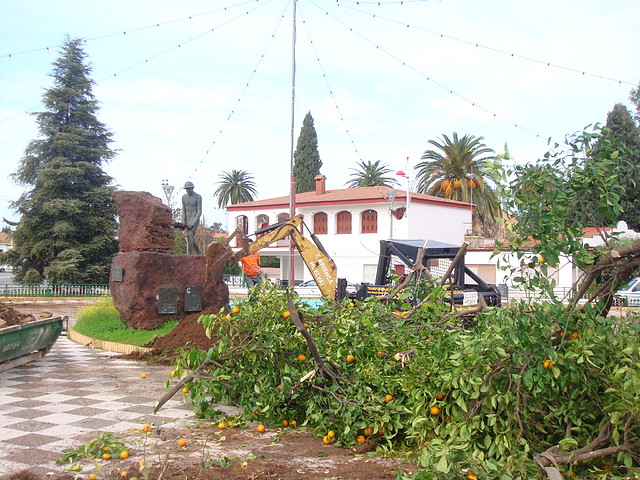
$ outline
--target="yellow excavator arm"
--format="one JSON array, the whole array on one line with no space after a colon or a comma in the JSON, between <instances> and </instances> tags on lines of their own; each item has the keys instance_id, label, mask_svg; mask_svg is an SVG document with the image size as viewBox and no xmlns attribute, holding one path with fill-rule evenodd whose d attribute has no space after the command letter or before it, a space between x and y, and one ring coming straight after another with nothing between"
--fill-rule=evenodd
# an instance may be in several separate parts
<instances>
[{"instance_id":1,"label":"yellow excavator arm","mask_svg":"<svg viewBox=\"0 0 640 480\"><path fill-rule=\"evenodd\" d=\"M303 222L302 216L298 215L291 219L256 230L256 240L251 243L247 242L247 237L237 229L229 238L227 243L211 242L207 248L206 254L207 258L207 275L211 275L215 271L227 260L234 257L241 258L268 246L277 241L290 236L302 259L312 275L324 297L331 300L336 299L337 271L336 265L324 249L318 238L314 234L310 234L314 242L310 241L300 233L299 229ZM228 244L237 235L244 239L243 248L234 255Z\"/></svg>"},{"instance_id":2,"label":"yellow excavator arm","mask_svg":"<svg viewBox=\"0 0 640 480\"><path fill-rule=\"evenodd\" d=\"M255 232L258 236L254 242L245 245L243 249L236 254L237 258L253 253L272 244L277 241L291 236L292 241L323 295L330 300L336 300L336 284L337 270L336 265L324 249L315 235L311 234L313 242L310 241L301 234L299 229L303 222L302 216L298 215L289 220L259 229Z\"/></svg>"}]
</instances>

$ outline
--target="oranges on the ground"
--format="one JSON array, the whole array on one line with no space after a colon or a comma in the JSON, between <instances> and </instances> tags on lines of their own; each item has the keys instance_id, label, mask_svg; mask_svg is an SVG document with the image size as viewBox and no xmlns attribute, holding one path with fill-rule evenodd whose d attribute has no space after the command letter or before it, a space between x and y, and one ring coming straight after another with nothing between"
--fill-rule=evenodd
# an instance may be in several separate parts
<instances>
[{"instance_id":1,"label":"oranges on the ground","mask_svg":"<svg viewBox=\"0 0 640 480\"><path fill-rule=\"evenodd\" d=\"M178 445L182 447L186 445L187 441L185 438L180 438L178 441Z\"/></svg>"},{"instance_id":2,"label":"oranges on the ground","mask_svg":"<svg viewBox=\"0 0 640 480\"><path fill-rule=\"evenodd\" d=\"M189 392L188 388L184 387L182 390L183 395L184 394L187 394Z\"/></svg>"},{"instance_id":3,"label":"oranges on the ground","mask_svg":"<svg viewBox=\"0 0 640 480\"><path fill-rule=\"evenodd\" d=\"M140 375L140 378L144 379L145 377L146 379L146 373L145 375L144 373Z\"/></svg>"},{"instance_id":4,"label":"oranges on the ground","mask_svg":"<svg viewBox=\"0 0 640 480\"><path fill-rule=\"evenodd\" d=\"M265 426L261 424L257 426L257 431L261 433L263 433L265 430Z\"/></svg>"},{"instance_id":5,"label":"oranges on the ground","mask_svg":"<svg viewBox=\"0 0 640 480\"><path fill-rule=\"evenodd\" d=\"M440 408L437 406L432 406L430 410L431 415L438 415L440 412Z\"/></svg>"},{"instance_id":6,"label":"oranges on the ground","mask_svg":"<svg viewBox=\"0 0 640 480\"><path fill-rule=\"evenodd\" d=\"M346 361L347 363L351 363L355 361L355 356L350 354L346 356Z\"/></svg>"},{"instance_id":7,"label":"oranges on the ground","mask_svg":"<svg viewBox=\"0 0 640 480\"><path fill-rule=\"evenodd\" d=\"M330 444L332 442L332 438L327 435L323 437L323 443L326 444Z\"/></svg>"},{"instance_id":8,"label":"oranges on the ground","mask_svg":"<svg viewBox=\"0 0 640 480\"><path fill-rule=\"evenodd\" d=\"M129 452L126 450L124 450L120 452L120 458L125 459L127 459L129 456Z\"/></svg>"},{"instance_id":9,"label":"oranges on the ground","mask_svg":"<svg viewBox=\"0 0 640 480\"><path fill-rule=\"evenodd\" d=\"M297 421L294 419L293 419L289 422L291 426L295 426L297 425Z\"/></svg>"},{"instance_id":10,"label":"oranges on the ground","mask_svg":"<svg viewBox=\"0 0 640 480\"><path fill-rule=\"evenodd\" d=\"M284 311L282 314L283 317L285 318L289 318L291 315L292 314L288 311Z\"/></svg>"},{"instance_id":11,"label":"oranges on the ground","mask_svg":"<svg viewBox=\"0 0 640 480\"><path fill-rule=\"evenodd\" d=\"M357 442L360 444L364 443L366 440L367 439L363 436L361 435L357 437Z\"/></svg>"},{"instance_id":12,"label":"oranges on the ground","mask_svg":"<svg viewBox=\"0 0 640 480\"><path fill-rule=\"evenodd\" d=\"M388 394L385 397L385 402L388 403L392 401L394 397L392 396L394 395Z\"/></svg>"},{"instance_id":13,"label":"oranges on the ground","mask_svg":"<svg viewBox=\"0 0 640 480\"><path fill-rule=\"evenodd\" d=\"M288 420L284 419L286 420L283 420L283 426L287 427L288 425L289 427L289 423Z\"/></svg>"},{"instance_id":14,"label":"oranges on the ground","mask_svg":"<svg viewBox=\"0 0 640 480\"><path fill-rule=\"evenodd\" d=\"M298 355L297 359L300 361L306 361L307 359L307 357L303 354L299 354L301 355Z\"/></svg>"},{"instance_id":15,"label":"oranges on the ground","mask_svg":"<svg viewBox=\"0 0 640 480\"><path fill-rule=\"evenodd\" d=\"M543 368L550 370L553 368L554 364L554 362L548 359L545 359L543 363Z\"/></svg>"},{"instance_id":16,"label":"oranges on the ground","mask_svg":"<svg viewBox=\"0 0 640 480\"><path fill-rule=\"evenodd\" d=\"M152 431L152 426L149 424L147 423L143 425L142 430L147 433L151 433Z\"/></svg>"},{"instance_id":17,"label":"oranges on the ground","mask_svg":"<svg viewBox=\"0 0 640 480\"><path fill-rule=\"evenodd\" d=\"M175 377L177 376L177 372L174 370L175 371L171 371L170 374L171 377Z\"/></svg>"},{"instance_id":18,"label":"oranges on the ground","mask_svg":"<svg viewBox=\"0 0 640 480\"><path fill-rule=\"evenodd\" d=\"M103 453L101 457L106 460L111 459L111 457L112 457L110 453Z\"/></svg>"},{"instance_id":19,"label":"oranges on the ground","mask_svg":"<svg viewBox=\"0 0 640 480\"><path fill-rule=\"evenodd\" d=\"M225 422L221 422L218 424L218 428L220 429L224 429L228 426L227 425Z\"/></svg>"},{"instance_id":20,"label":"oranges on the ground","mask_svg":"<svg viewBox=\"0 0 640 480\"><path fill-rule=\"evenodd\" d=\"M335 431L332 430L327 433L327 437L332 438L334 438L336 435Z\"/></svg>"},{"instance_id":21,"label":"oranges on the ground","mask_svg":"<svg viewBox=\"0 0 640 480\"><path fill-rule=\"evenodd\" d=\"M97 479L97 475L94 473L90 473L87 477L88 480L95 480Z\"/></svg>"},{"instance_id":22,"label":"oranges on the ground","mask_svg":"<svg viewBox=\"0 0 640 480\"><path fill-rule=\"evenodd\" d=\"M238 306L234 306L231 311L232 311L233 314L238 314L240 312L240 308Z\"/></svg>"}]
</instances>

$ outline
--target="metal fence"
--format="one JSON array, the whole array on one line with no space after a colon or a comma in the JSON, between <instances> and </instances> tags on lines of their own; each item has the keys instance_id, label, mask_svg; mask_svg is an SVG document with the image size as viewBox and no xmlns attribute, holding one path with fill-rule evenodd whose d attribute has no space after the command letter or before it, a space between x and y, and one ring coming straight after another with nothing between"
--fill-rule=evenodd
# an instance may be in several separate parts
<instances>
[{"instance_id":1,"label":"metal fence","mask_svg":"<svg viewBox=\"0 0 640 480\"><path fill-rule=\"evenodd\" d=\"M0 297L87 297L110 296L110 290L108 285L80 285L58 284L28 285L15 285L7 284L5 285L0 285Z\"/></svg>"}]
</instances>

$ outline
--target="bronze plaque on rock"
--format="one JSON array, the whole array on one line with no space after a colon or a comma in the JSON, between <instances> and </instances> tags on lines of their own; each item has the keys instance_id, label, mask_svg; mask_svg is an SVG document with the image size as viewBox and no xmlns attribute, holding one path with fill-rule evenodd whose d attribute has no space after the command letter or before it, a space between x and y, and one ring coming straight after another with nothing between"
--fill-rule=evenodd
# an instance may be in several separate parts
<instances>
[{"instance_id":1,"label":"bronze plaque on rock","mask_svg":"<svg viewBox=\"0 0 640 480\"><path fill-rule=\"evenodd\" d=\"M112 265L111 267L110 276L110 280L114 282L119 282L123 281L123 266L121 265Z\"/></svg>"},{"instance_id":2,"label":"bronze plaque on rock","mask_svg":"<svg viewBox=\"0 0 640 480\"><path fill-rule=\"evenodd\" d=\"M192 285L185 288L185 312L197 312L202 311L202 286L198 285Z\"/></svg>"},{"instance_id":3,"label":"bronze plaque on rock","mask_svg":"<svg viewBox=\"0 0 640 480\"><path fill-rule=\"evenodd\" d=\"M179 297L178 296L178 289L175 287L168 287L166 288L161 288L159 292L158 299L158 314L176 314Z\"/></svg>"}]
</instances>

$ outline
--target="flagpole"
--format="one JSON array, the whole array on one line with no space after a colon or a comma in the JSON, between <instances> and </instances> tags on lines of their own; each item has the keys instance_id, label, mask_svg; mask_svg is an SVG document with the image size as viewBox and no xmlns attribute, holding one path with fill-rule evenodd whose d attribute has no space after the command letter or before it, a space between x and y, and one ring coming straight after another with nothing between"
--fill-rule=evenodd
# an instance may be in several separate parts
<instances>
[{"instance_id":1,"label":"flagpole","mask_svg":"<svg viewBox=\"0 0 640 480\"><path fill-rule=\"evenodd\" d=\"M295 98L296 64L296 18L297 0L293 0L293 19L292 42L292 84L291 107L291 132L290 155L290 215L292 219L296 213L296 204L295 200L296 190L294 174L294 142L295 114ZM294 244L292 238L289 238L290 264L289 285L294 287L295 275L295 266L294 262L295 256Z\"/></svg>"}]
</instances>

